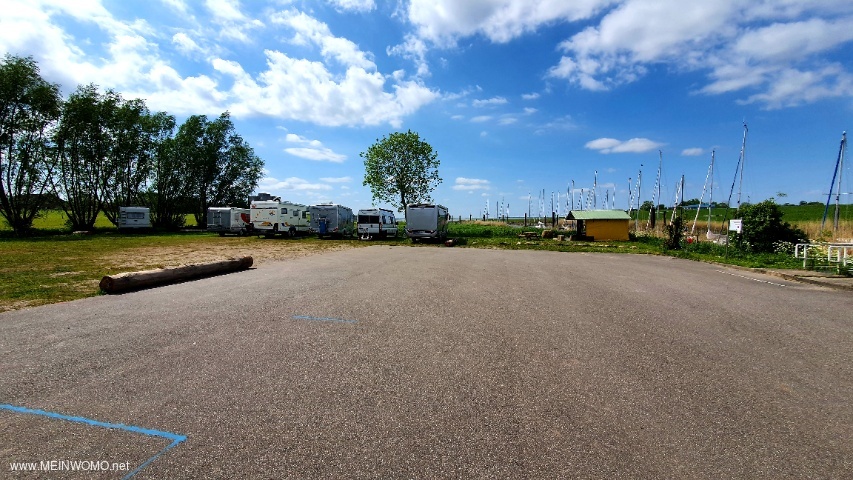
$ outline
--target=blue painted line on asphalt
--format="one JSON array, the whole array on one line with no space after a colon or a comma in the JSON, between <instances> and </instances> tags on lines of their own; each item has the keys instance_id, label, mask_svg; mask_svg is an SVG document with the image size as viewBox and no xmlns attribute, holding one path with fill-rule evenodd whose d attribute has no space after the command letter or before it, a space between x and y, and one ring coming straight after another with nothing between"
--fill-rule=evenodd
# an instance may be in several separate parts
<instances>
[{"instance_id":1,"label":"blue painted line on asphalt","mask_svg":"<svg viewBox=\"0 0 853 480\"><path fill-rule=\"evenodd\" d=\"M299 320L320 321L324 322L345 323L353 324L358 322L355 320L350 320L334 318L324 317L318 317L298 315L294 315L293 318Z\"/></svg>"},{"instance_id":2,"label":"blue painted line on asphalt","mask_svg":"<svg viewBox=\"0 0 853 480\"><path fill-rule=\"evenodd\" d=\"M47 417L53 419L57 419L99 427L119 430L172 440L172 443L156 454L147 460L134 470L123 477L125 479L130 479L136 474L164 453L186 440L186 436L173 433L129 425L105 422L95 420L83 417L66 415L37 409L32 409L24 407L7 404L0 404L0 409L8 410L13 412Z\"/></svg>"}]
</instances>

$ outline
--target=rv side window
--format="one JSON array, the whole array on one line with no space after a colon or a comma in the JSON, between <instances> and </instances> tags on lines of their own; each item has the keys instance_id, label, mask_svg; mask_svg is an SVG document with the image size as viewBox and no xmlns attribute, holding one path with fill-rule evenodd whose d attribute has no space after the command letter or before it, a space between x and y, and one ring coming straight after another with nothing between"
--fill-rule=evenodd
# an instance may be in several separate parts
<instances>
[{"instance_id":1,"label":"rv side window","mask_svg":"<svg viewBox=\"0 0 853 480\"><path fill-rule=\"evenodd\" d=\"M288 214L287 213L287 208L282 208L281 210L281 214L284 215Z\"/></svg>"},{"instance_id":2,"label":"rv side window","mask_svg":"<svg viewBox=\"0 0 853 480\"><path fill-rule=\"evenodd\" d=\"M128 219L144 219L144 214L141 212L126 212L127 218Z\"/></svg>"},{"instance_id":3,"label":"rv side window","mask_svg":"<svg viewBox=\"0 0 853 480\"><path fill-rule=\"evenodd\" d=\"M307 211L303 211L302 213L302 217L303 219L307 219L308 212Z\"/></svg>"}]
</instances>

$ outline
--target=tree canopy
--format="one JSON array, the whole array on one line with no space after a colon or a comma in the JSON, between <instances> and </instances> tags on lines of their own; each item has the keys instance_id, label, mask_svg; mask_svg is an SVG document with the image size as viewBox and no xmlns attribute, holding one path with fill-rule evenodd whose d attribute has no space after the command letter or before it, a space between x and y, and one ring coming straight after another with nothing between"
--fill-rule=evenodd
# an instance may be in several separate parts
<instances>
[{"instance_id":1,"label":"tree canopy","mask_svg":"<svg viewBox=\"0 0 853 480\"><path fill-rule=\"evenodd\" d=\"M418 134L410 130L404 133L396 132L378 140L365 151L360 153L365 165L365 176L363 185L370 187L374 201L389 203L400 211L404 211L407 204L432 201L430 194L442 181L438 174L439 161L437 154L429 143L422 140Z\"/></svg>"},{"instance_id":2,"label":"tree canopy","mask_svg":"<svg viewBox=\"0 0 853 480\"><path fill-rule=\"evenodd\" d=\"M58 85L48 83L41 77L36 62L30 57L24 58L7 54L0 63L0 216L4 217L17 235L23 235L30 231L34 219L50 199L55 198L51 194L51 179L56 162L51 150L51 132L60 114L61 99Z\"/></svg>"}]
</instances>

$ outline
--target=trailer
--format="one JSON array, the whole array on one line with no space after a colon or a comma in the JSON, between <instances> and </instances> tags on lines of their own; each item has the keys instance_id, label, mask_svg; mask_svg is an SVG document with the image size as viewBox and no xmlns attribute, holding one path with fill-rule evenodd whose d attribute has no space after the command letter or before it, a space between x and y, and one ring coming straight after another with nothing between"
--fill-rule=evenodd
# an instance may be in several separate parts
<instances>
[{"instance_id":1,"label":"trailer","mask_svg":"<svg viewBox=\"0 0 853 480\"><path fill-rule=\"evenodd\" d=\"M271 237L277 235L283 235L291 237L308 234L309 225L308 210L307 206L279 200L271 200L269 201L255 201L250 206L250 218L253 231L260 235Z\"/></svg>"},{"instance_id":2,"label":"trailer","mask_svg":"<svg viewBox=\"0 0 853 480\"><path fill-rule=\"evenodd\" d=\"M235 234L241 236L248 234L251 230L251 221L249 209L233 207L209 207L207 214L207 230L210 232L215 232L222 236L226 234Z\"/></svg>"},{"instance_id":3,"label":"trailer","mask_svg":"<svg viewBox=\"0 0 853 480\"><path fill-rule=\"evenodd\" d=\"M368 240L374 238L396 237L398 232L397 222L394 214L391 210L374 208L372 209L362 209L358 210L357 227L359 238L363 240Z\"/></svg>"},{"instance_id":4,"label":"trailer","mask_svg":"<svg viewBox=\"0 0 853 480\"><path fill-rule=\"evenodd\" d=\"M407 205L406 212L406 235L414 242L422 240L443 240L447 238L447 232L449 216L448 210L445 206L421 203Z\"/></svg>"},{"instance_id":5,"label":"trailer","mask_svg":"<svg viewBox=\"0 0 853 480\"><path fill-rule=\"evenodd\" d=\"M119 207L119 214L117 228L120 230L127 230L151 228L150 209L146 207L129 206L127 207Z\"/></svg>"},{"instance_id":6,"label":"trailer","mask_svg":"<svg viewBox=\"0 0 853 480\"><path fill-rule=\"evenodd\" d=\"M332 237L340 238L353 236L354 232L354 218L352 210L348 207L335 204L328 203L324 204L313 205L308 207L309 217L309 233L316 234L319 238Z\"/></svg>"}]
</instances>

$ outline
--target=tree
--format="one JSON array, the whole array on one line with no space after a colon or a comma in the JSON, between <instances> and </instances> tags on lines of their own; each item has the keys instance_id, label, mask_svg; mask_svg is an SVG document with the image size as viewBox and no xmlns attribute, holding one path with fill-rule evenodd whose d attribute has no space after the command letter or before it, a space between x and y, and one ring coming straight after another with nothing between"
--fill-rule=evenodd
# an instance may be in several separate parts
<instances>
[{"instance_id":1,"label":"tree","mask_svg":"<svg viewBox=\"0 0 853 480\"><path fill-rule=\"evenodd\" d=\"M161 140L163 127L171 133L171 128L163 124L163 119L157 116L162 114L151 114L142 99L136 99L128 101L120 102L110 119L109 126L113 143L111 147L109 156L116 174L104 192L104 214L114 225L118 226L118 218L121 206L131 206L145 203L142 193L152 175L157 151L157 142Z\"/></svg>"},{"instance_id":2,"label":"tree","mask_svg":"<svg viewBox=\"0 0 853 480\"><path fill-rule=\"evenodd\" d=\"M60 113L61 99L58 85L48 83L40 76L37 64L31 57L24 58L7 54L0 65L0 213L11 227L16 235L23 235L31 231L33 221L47 202L55 198L50 194L51 182L55 161L50 142L51 131Z\"/></svg>"},{"instance_id":3,"label":"tree","mask_svg":"<svg viewBox=\"0 0 853 480\"><path fill-rule=\"evenodd\" d=\"M792 226L788 223L782 221L782 211L772 198L756 204L741 205L740 214L743 221L741 234L735 235L734 243L738 248L752 252L775 252L776 242L784 242L794 244L807 242L807 236L803 231Z\"/></svg>"},{"instance_id":4,"label":"tree","mask_svg":"<svg viewBox=\"0 0 853 480\"><path fill-rule=\"evenodd\" d=\"M103 208L108 190L115 180L117 167L112 157L113 143L113 126L115 113L121 102L121 96L110 90L101 95L95 84L77 87L64 104L61 117L55 137L58 155L58 165L55 186L57 192L65 201L65 212L68 217L72 230L92 230L98 215Z\"/></svg>"},{"instance_id":5,"label":"tree","mask_svg":"<svg viewBox=\"0 0 853 480\"><path fill-rule=\"evenodd\" d=\"M438 175L439 160L436 153L429 144L421 140L418 134L410 130L405 133L395 132L371 145L366 152L361 152L360 156L364 158L365 174L363 185L371 188L374 201L387 202L403 212L407 204L433 201L429 194L443 181Z\"/></svg>"},{"instance_id":6,"label":"tree","mask_svg":"<svg viewBox=\"0 0 853 480\"><path fill-rule=\"evenodd\" d=\"M207 209L211 206L246 206L249 194L255 189L262 174L263 162L245 140L238 134L228 112L224 112L215 121L209 121L205 115L190 116L181 126L175 137L176 154L187 164L190 181L188 194L195 199L193 211L197 224L206 225Z\"/></svg>"}]
</instances>

